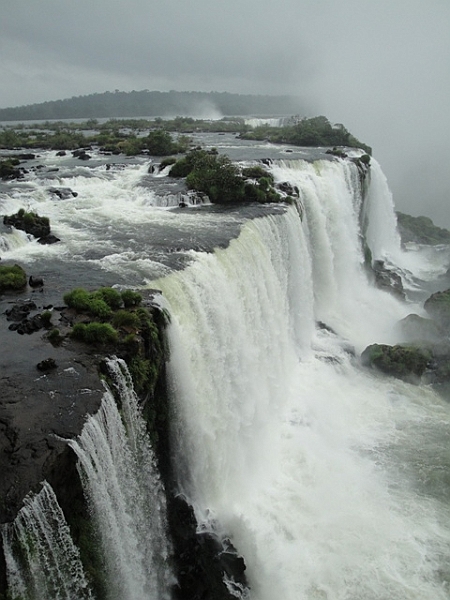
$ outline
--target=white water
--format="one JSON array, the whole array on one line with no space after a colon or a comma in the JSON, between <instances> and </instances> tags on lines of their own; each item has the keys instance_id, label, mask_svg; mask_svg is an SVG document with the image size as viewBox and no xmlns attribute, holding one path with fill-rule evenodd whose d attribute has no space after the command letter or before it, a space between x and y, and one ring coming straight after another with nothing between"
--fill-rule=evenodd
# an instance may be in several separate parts
<instances>
[{"instance_id":1,"label":"white water","mask_svg":"<svg viewBox=\"0 0 450 600\"><path fill-rule=\"evenodd\" d=\"M249 222L227 250L217 250L213 255L199 254L194 264L157 282L171 311L169 374L177 413L174 426L178 449L179 486L192 502L202 525L228 534L245 559L253 599L402 600L438 600L449 599L450 516L448 506L448 455L442 448L448 447L449 406L426 387L416 387L363 370L346 349L350 343L360 352L368 343L394 341L393 328L397 320L420 307L402 304L387 293L372 288L365 275L358 227L360 198L353 171L341 164L330 162L312 165L280 164L273 167L275 177L299 185L306 216L302 225L293 207L287 214ZM315 319L326 322L337 333L313 328Z\"/></svg>"},{"instance_id":2,"label":"white water","mask_svg":"<svg viewBox=\"0 0 450 600\"><path fill-rule=\"evenodd\" d=\"M369 342L395 342L394 326L399 319L422 308L401 302L371 286L364 271L359 229L361 198L356 169L342 161L293 162L275 163L271 168L276 179L299 185L305 216L302 224L294 207L285 214L247 222L239 238L213 254L190 252L195 261L189 268L159 281L172 315L170 378L177 411L176 428L180 487L193 502L200 522L231 538L247 562L252 600L272 600L279 596L289 600L448 600L449 514L448 406L425 387L415 387L362 370L347 350L352 345L358 354ZM124 399L123 411L132 410L124 428L111 394L107 391L100 414L90 418L80 439L73 443L102 538L111 599L165 598L171 580L165 564L169 551L165 535L165 507L151 449L121 364L111 363ZM23 207L49 216L55 233L63 240L50 248L25 240L8 245L1 257L32 264L37 258L58 256L66 264L96 262L112 274L140 272L149 281L155 274L150 228L178 225L181 237L200 228L223 227L226 215L213 215L199 222L197 215L176 215L154 206L152 192L138 185L146 166L130 166L115 174L79 166L75 174L58 182L79 192L79 197L63 201L50 196L46 188L56 181L32 180L18 185L14 194L1 198L2 211L9 214ZM421 259L420 252L405 254L399 248L391 197L381 171L374 167L367 204L369 244L375 257L424 274L443 267ZM315 329L315 321L322 321L335 331ZM116 242L119 235L129 246Z\"/></svg>"},{"instance_id":3,"label":"white water","mask_svg":"<svg viewBox=\"0 0 450 600\"><path fill-rule=\"evenodd\" d=\"M2 532L8 579L8 587L11 598L26 598L32 600L92 600L92 596L80 559L78 550L73 543L69 529L51 486L45 481L39 494L27 496L23 507L12 524L2 526Z\"/></svg>"},{"instance_id":4,"label":"white water","mask_svg":"<svg viewBox=\"0 0 450 600\"><path fill-rule=\"evenodd\" d=\"M164 493L155 464L153 451L125 363L117 359L108 361L108 367L118 391L122 405L122 420L112 394L109 390L105 393L100 411L88 419L78 440L69 442L79 458L79 471L93 514L105 563L108 596L108 600L161 600L169 597L169 586L172 582L168 561L170 549L166 531L166 513Z\"/></svg>"}]
</instances>

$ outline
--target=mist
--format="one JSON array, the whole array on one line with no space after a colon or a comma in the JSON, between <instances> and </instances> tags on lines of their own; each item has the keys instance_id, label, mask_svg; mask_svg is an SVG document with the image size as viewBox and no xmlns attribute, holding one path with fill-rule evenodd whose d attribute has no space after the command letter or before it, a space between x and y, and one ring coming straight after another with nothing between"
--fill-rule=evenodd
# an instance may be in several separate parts
<instances>
[{"instance_id":1,"label":"mist","mask_svg":"<svg viewBox=\"0 0 450 600\"><path fill-rule=\"evenodd\" d=\"M371 146L388 179L397 209L414 215L425 214L441 226L450 227L450 211L446 208L450 195L450 175L444 164L450 120L448 106L450 82L450 3L446 0L412 0L380 1L288 0L276 3L230 0L219 4L198 0L188 4L171 0L157 6L138 0L112 4L103 0L62 3L58 0L21 0L2 7L0 44L2 59L0 66L0 107L16 106L118 89L125 91L137 90L222 91L247 94L296 95L303 99L310 116L324 114L330 121L342 123L359 139Z\"/></svg>"}]
</instances>

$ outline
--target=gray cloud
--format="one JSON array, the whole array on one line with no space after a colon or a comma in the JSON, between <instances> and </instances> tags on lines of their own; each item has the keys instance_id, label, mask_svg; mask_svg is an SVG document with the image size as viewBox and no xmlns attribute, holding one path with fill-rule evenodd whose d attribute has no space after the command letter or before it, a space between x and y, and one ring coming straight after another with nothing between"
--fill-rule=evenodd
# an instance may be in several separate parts
<instances>
[{"instance_id":1,"label":"gray cloud","mask_svg":"<svg viewBox=\"0 0 450 600\"><path fill-rule=\"evenodd\" d=\"M102 0L79 0L72 2L57 0L6 0L0 21L1 79L0 106L5 107L116 89L128 91L134 89L225 91L245 93L296 94L306 98L315 108L314 114L325 114L331 121L344 123L354 135L370 145L388 177L398 208L414 214L425 213L450 227L450 211L446 208L450 197L449 177L443 165L450 123L447 104L450 88L450 2L446 0L376 0L282 0L276 3L259 0L227 0L217 4L207 0L169 0L157 4L142 0L119 0L113 3Z\"/></svg>"}]
</instances>

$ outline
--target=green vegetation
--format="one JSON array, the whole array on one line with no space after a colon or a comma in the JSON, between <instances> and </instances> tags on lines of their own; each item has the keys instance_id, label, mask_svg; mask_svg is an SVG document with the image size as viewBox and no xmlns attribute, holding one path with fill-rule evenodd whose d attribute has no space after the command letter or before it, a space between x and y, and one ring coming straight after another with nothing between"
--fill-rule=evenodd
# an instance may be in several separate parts
<instances>
[{"instance_id":1,"label":"green vegetation","mask_svg":"<svg viewBox=\"0 0 450 600\"><path fill-rule=\"evenodd\" d=\"M69 307L74 309L79 312L86 312L103 320L107 319L111 316L112 312L111 308L103 298L101 293L97 292L90 293L81 288L77 288L72 291L64 295L64 301Z\"/></svg>"},{"instance_id":2,"label":"green vegetation","mask_svg":"<svg viewBox=\"0 0 450 600\"><path fill-rule=\"evenodd\" d=\"M115 328L123 327L124 328L130 328L135 330L139 328L140 324L140 320L139 316L135 313L127 310L119 310L113 315L112 323Z\"/></svg>"},{"instance_id":3,"label":"green vegetation","mask_svg":"<svg viewBox=\"0 0 450 600\"><path fill-rule=\"evenodd\" d=\"M414 217L400 212L396 213L401 238L403 243L414 242L422 244L436 245L441 244L450 244L450 231L446 229L436 226L430 218L424 216Z\"/></svg>"},{"instance_id":4,"label":"green vegetation","mask_svg":"<svg viewBox=\"0 0 450 600\"><path fill-rule=\"evenodd\" d=\"M139 306L142 301L142 297L139 293L132 290L125 290L121 292L121 296L123 303L126 308L135 307Z\"/></svg>"},{"instance_id":5,"label":"green vegetation","mask_svg":"<svg viewBox=\"0 0 450 600\"><path fill-rule=\"evenodd\" d=\"M333 126L325 116L319 116L311 118L303 118L291 125L275 128L264 125L241 134L242 139L259 140L266 140L270 142L312 147L317 146L341 146L356 147L364 149L367 154L371 155L371 148L358 140L348 132L348 131L341 123Z\"/></svg>"},{"instance_id":6,"label":"green vegetation","mask_svg":"<svg viewBox=\"0 0 450 600\"><path fill-rule=\"evenodd\" d=\"M62 342L64 338L61 334L60 330L57 328L52 328L47 335L48 340L52 345L57 346Z\"/></svg>"},{"instance_id":7,"label":"green vegetation","mask_svg":"<svg viewBox=\"0 0 450 600\"><path fill-rule=\"evenodd\" d=\"M258 166L246 169L241 172L238 166L225 155L220 155L213 149L209 151L197 148L176 162L170 170L170 177L186 177L187 188L206 194L212 203L229 203L246 201L269 202L280 202L281 196L273 189L273 177L264 169Z\"/></svg>"},{"instance_id":8,"label":"green vegetation","mask_svg":"<svg viewBox=\"0 0 450 600\"><path fill-rule=\"evenodd\" d=\"M446 328L450 327L450 289L434 293L424 302L424 307L428 314L438 323Z\"/></svg>"},{"instance_id":9,"label":"green vegetation","mask_svg":"<svg viewBox=\"0 0 450 600\"><path fill-rule=\"evenodd\" d=\"M414 346L402 345L391 346L382 344L373 344L364 351L361 357L364 364L373 366L384 373L389 374L402 379L411 380L411 378L420 378L427 368L432 358L432 353L428 350Z\"/></svg>"},{"instance_id":10,"label":"green vegetation","mask_svg":"<svg viewBox=\"0 0 450 600\"><path fill-rule=\"evenodd\" d=\"M71 334L73 338L84 342L88 344L99 345L115 344L119 338L118 333L113 326L108 323L91 322L87 324L83 323L78 323L73 326Z\"/></svg>"},{"instance_id":11,"label":"green vegetation","mask_svg":"<svg viewBox=\"0 0 450 600\"><path fill-rule=\"evenodd\" d=\"M10 215L5 215L2 222L6 225L15 227L17 229L22 230L38 238L48 236L50 233L50 222L48 217L40 216L34 212L27 212L22 208L17 213Z\"/></svg>"},{"instance_id":12,"label":"green vegetation","mask_svg":"<svg viewBox=\"0 0 450 600\"><path fill-rule=\"evenodd\" d=\"M20 163L19 159L13 157L2 161L0 161L0 179L6 180L16 178L20 176L20 170L16 168Z\"/></svg>"},{"instance_id":13,"label":"green vegetation","mask_svg":"<svg viewBox=\"0 0 450 600\"><path fill-rule=\"evenodd\" d=\"M27 283L27 279L25 271L18 265L16 264L12 266L0 266L0 293L1 293L7 290L15 290L17 291L23 289Z\"/></svg>"}]
</instances>

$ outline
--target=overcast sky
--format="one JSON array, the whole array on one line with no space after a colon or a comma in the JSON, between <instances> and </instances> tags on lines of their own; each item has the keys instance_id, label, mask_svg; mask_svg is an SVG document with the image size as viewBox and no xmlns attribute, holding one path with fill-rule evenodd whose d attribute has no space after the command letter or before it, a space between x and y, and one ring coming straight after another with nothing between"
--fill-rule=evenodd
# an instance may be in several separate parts
<instances>
[{"instance_id":1,"label":"overcast sky","mask_svg":"<svg viewBox=\"0 0 450 600\"><path fill-rule=\"evenodd\" d=\"M163 0L3 0L0 17L0 108L118 89L122 91L140 90L219 91L265 94L294 94L306 99L312 115L324 114L333 122L343 123L356 137L370 145L388 178L397 208L406 212L431 216L437 224L450 227L450 172L447 149L450 132L450 0L246 0L226 0L216 3L211 0Z\"/></svg>"}]
</instances>

